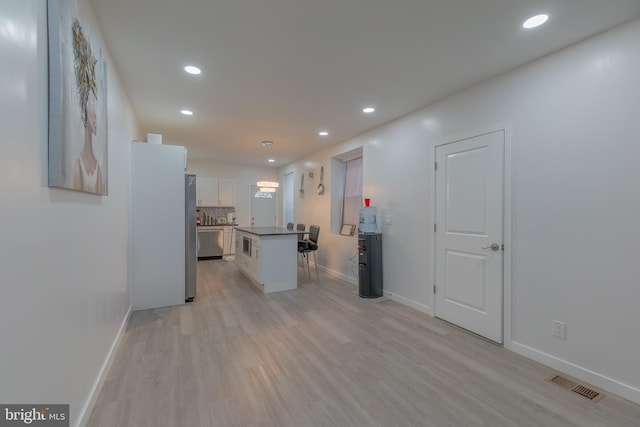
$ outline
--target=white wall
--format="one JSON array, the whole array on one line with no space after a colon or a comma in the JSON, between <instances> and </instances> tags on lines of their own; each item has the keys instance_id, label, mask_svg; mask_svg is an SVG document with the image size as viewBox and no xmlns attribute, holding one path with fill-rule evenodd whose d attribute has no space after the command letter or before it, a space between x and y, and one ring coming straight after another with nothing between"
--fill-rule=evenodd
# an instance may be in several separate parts
<instances>
[{"instance_id":1,"label":"white wall","mask_svg":"<svg viewBox=\"0 0 640 427\"><path fill-rule=\"evenodd\" d=\"M433 144L507 122L512 148L512 320L506 346L581 377L640 403L640 371L636 365L640 347L640 297L638 252L640 207L639 184L640 128L637 117L640 106L640 19L627 25L448 98L404 118L280 169L279 174L296 170L296 187L300 171L325 165L325 188L331 188L330 157L363 145L365 193L381 211L394 217L392 226L384 226L385 286L397 299L429 311L431 306L431 205ZM130 306L127 272L129 141L140 134L113 67L109 67L109 196L101 197L47 187L47 66L45 1L0 2L0 201L0 343L0 403L70 402L73 426L78 423ZM295 198L295 221L321 225L319 263L346 277L355 277L349 257L354 254L355 239L329 234L329 195L319 196L314 191L318 179L306 185L305 199ZM279 177L272 168L241 169L213 163L191 161L190 172L236 180L237 209L246 225L249 217L248 185L259 179ZM567 322L567 340L559 340L550 336L553 318Z\"/></svg>"},{"instance_id":2,"label":"white wall","mask_svg":"<svg viewBox=\"0 0 640 427\"><path fill-rule=\"evenodd\" d=\"M308 229L311 224L320 226L319 243L320 249L316 254L319 267L328 273L355 284L357 280L357 237L349 237L331 233L331 194L339 191L332 186L343 185L333 178L331 157L335 157L362 146L362 142L335 145L315 153L298 162L292 163L279 169L279 180L282 181L285 174L293 172L294 192L294 224L303 223ZM324 180L325 194L320 196L317 192L317 188L320 181L320 167L324 165ZM299 194L302 173L305 173L304 186L304 194L302 199ZM280 202L278 206L279 218L282 214L283 206ZM309 172L313 172L313 178L309 179ZM372 205L377 203L374 197Z\"/></svg>"},{"instance_id":3,"label":"white wall","mask_svg":"<svg viewBox=\"0 0 640 427\"><path fill-rule=\"evenodd\" d=\"M136 125L127 99L120 86L113 68L109 66L109 196L104 197L47 187L47 120L48 108L46 2L38 0L0 2L0 273L0 403L69 403L71 407L71 425L78 424L107 358L130 307L128 280L128 185L129 143L135 135Z\"/></svg>"},{"instance_id":4,"label":"white wall","mask_svg":"<svg viewBox=\"0 0 640 427\"><path fill-rule=\"evenodd\" d=\"M392 215L392 225L384 227L384 286L398 301L432 312L432 209L434 145L485 130L505 128L512 150L512 221L511 274L504 294L511 297L511 320L505 346L640 403L640 372L637 361L640 350L640 297L638 253L640 206L640 168L636 165L640 154L640 78L640 19L459 93L394 122L282 168L279 175L294 170L299 181L299 172L311 165L328 167L331 157L361 145L364 149L364 193L379 209L378 222L386 215ZM355 244L354 240L322 232L318 261L329 270L347 276L354 276L348 258ZM329 230L329 195L296 199L295 220L318 224L325 230ZM564 341L551 336L553 319L567 322L567 336Z\"/></svg>"},{"instance_id":5,"label":"white wall","mask_svg":"<svg viewBox=\"0 0 640 427\"><path fill-rule=\"evenodd\" d=\"M198 160L188 159L188 173L195 174L199 176L209 177L221 179L227 179L235 181L235 203L237 222L242 226L250 226L251 209L250 185L254 185L261 180L276 180L278 175L276 168L264 167L265 168L242 166L207 160Z\"/></svg>"}]
</instances>

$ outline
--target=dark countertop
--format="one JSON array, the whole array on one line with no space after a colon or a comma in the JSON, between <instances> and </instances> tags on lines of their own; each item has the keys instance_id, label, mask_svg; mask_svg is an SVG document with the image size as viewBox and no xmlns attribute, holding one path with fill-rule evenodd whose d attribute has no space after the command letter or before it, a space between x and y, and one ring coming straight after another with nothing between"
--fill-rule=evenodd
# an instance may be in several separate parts
<instances>
[{"instance_id":1,"label":"dark countertop","mask_svg":"<svg viewBox=\"0 0 640 427\"><path fill-rule=\"evenodd\" d=\"M222 223L224 224L206 225L197 225L197 228L216 227L225 226L236 226L239 224L233 223Z\"/></svg>"},{"instance_id":2,"label":"dark countertop","mask_svg":"<svg viewBox=\"0 0 640 427\"><path fill-rule=\"evenodd\" d=\"M295 230L290 230L284 227L238 227L237 230L243 232L259 236L280 235L297 235L301 233Z\"/></svg>"}]
</instances>

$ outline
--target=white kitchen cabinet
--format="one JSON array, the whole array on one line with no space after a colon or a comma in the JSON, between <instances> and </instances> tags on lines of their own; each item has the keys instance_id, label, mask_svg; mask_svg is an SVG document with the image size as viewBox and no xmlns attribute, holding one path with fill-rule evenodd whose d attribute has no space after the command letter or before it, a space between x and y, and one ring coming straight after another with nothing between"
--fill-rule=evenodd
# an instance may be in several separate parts
<instances>
[{"instance_id":1,"label":"white kitchen cabinet","mask_svg":"<svg viewBox=\"0 0 640 427\"><path fill-rule=\"evenodd\" d=\"M243 234L239 232L235 232L235 246L236 260L239 261L242 259L243 255L243 248L242 243L243 245Z\"/></svg>"},{"instance_id":2,"label":"white kitchen cabinet","mask_svg":"<svg viewBox=\"0 0 640 427\"><path fill-rule=\"evenodd\" d=\"M218 206L219 195L218 192L218 179L206 177L197 176L196 179L197 205L200 206Z\"/></svg>"},{"instance_id":3,"label":"white kitchen cabinet","mask_svg":"<svg viewBox=\"0 0 640 427\"><path fill-rule=\"evenodd\" d=\"M260 239L256 237L252 237L252 247L251 251L252 253L249 259L249 269L250 275L254 278L256 282L261 282L260 275Z\"/></svg>"},{"instance_id":4,"label":"white kitchen cabinet","mask_svg":"<svg viewBox=\"0 0 640 427\"><path fill-rule=\"evenodd\" d=\"M197 201L197 205L210 207L217 206L224 206L229 207L234 206L235 198L234 181L232 180L219 179L215 178L198 176L196 180Z\"/></svg>"},{"instance_id":5,"label":"white kitchen cabinet","mask_svg":"<svg viewBox=\"0 0 640 427\"><path fill-rule=\"evenodd\" d=\"M252 269L253 263L252 258L255 257L255 252L250 244L245 252L243 242L245 234L241 232L237 232L236 236L237 250L236 257L236 261L241 271L253 278L256 279L252 273ZM248 234L247 237L252 242L251 238Z\"/></svg>"},{"instance_id":6,"label":"white kitchen cabinet","mask_svg":"<svg viewBox=\"0 0 640 427\"><path fill-rule=\"evenodd\" d=\"M219 206L224 206L228 207L235 206L235 191L234 187L235 182L233 180L219 179L218 182L218 194Z\"/></svg>"}]
</instances>

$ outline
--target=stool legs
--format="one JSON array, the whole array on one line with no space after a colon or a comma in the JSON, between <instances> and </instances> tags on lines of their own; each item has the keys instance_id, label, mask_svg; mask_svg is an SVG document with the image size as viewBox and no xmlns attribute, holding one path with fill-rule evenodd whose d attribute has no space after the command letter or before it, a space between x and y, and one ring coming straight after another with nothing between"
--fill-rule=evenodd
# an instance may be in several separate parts
<instances>
[{"instance_id":1,"label":"stool legs","mask_svg":"<svg viewBox=\"0 0 640 427\"><path fill-rule=\"evenodd\" d=\"M317 281L319 282L319 275L316 258L315 251L304 251L302 252L298 252L299 258L299 264L301 264L304 272L305 268L305 264L306 264L306 268L305 275L311 278L309 259L309 252L313 253L314 259L314 264L316 272Z\"/></svg>"},{"instance_id":2,"label":"stool legs","mask_svg":"<svg viewBox=\"0 0 640 427\"><path fill-rule=\"evenodd\" d=\"M317 264L315 253L317 251L312 251L312 252L314 256L314 264L316 272L317 280L319 283L319 276ZM310 271L309 273L309 278L310 276ZM308 258L307 261L308 263Z\"/></svg>"}]
</instances>

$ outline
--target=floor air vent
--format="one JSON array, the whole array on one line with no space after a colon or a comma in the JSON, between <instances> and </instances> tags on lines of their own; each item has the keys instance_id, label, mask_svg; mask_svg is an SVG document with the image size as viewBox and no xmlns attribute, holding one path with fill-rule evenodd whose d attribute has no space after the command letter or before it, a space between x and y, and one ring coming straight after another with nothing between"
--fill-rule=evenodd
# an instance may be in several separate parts
<instances>
[{"instance_id":1,"label":"floor air vent","mask_svg":"<svg viewBox=\"0 0 640 427\"><path fill-rule=\"evenodd\" d=\"M559 375L554 375L547 379L553 383L558 385L572 392L577 394L582 397L593 402L600 400L605 395L602 393L597 391L578 383L572 379L567 378Z\"/></svg>"}]
</instances>

